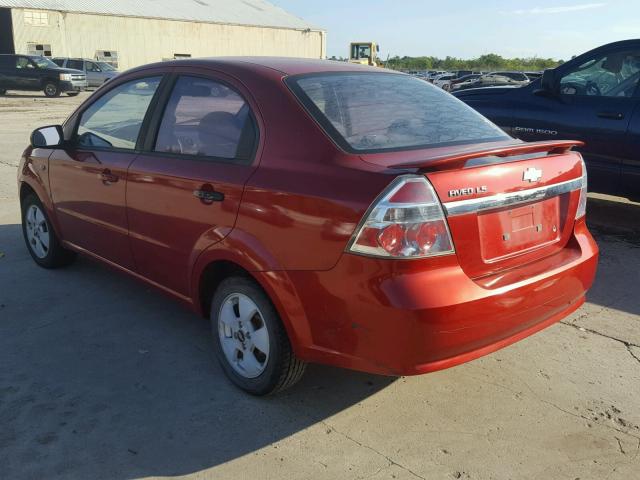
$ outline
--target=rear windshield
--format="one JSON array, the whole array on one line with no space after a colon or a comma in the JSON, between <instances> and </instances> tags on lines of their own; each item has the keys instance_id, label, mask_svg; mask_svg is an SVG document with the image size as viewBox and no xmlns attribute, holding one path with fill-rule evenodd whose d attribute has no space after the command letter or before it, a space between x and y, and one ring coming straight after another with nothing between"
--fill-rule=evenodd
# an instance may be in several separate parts
<instances>
[{"instance_id":1,"label":"rear windshield","mask_svg":"<svg viewBox=\"0 0 640 480\"><path fill-rule=\"evenodd\" d=\"M308 110L338 145L348 152L366 153L496 141L510 138L500 129L478 113L448 93L422 80L410 76L390 73L367 73L341 72L295 76L287 79L289 85Z\"/></svg>"}]
</instances>

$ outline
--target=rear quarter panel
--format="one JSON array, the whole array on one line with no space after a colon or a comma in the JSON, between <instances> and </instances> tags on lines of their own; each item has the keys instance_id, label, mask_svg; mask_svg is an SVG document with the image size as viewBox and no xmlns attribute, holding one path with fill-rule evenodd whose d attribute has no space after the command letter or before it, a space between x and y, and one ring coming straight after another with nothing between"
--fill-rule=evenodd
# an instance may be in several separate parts
<instances>
[{"instance_id":1,"label":"rear quarter panel","mask_svg":"<svg viewBox=\"0 0 640 480\"><path fill-rule=\"evenodd\" d=\"M272 270L327 270L336 264L353 232L370 204L392 179L394 175L380 175L381 168L366 165L359 157L341 152L311 118L282 81L282 74L273 72L269 83L259 81L259 77L244 80L256 98L263 118L265 142L259 167L246 184L236 226L237 230L254 239L269 256L264 258L262 267Z\"/></svg>"}]
</instances>

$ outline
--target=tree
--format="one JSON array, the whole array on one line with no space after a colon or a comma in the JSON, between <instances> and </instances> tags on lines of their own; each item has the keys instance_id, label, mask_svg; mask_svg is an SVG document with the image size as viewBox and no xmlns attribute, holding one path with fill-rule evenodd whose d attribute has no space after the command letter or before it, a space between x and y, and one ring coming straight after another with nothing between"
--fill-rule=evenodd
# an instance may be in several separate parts
<instances>
[{"instance_id":1,"label":"tree","mask_svg":"<svg viewBox=\"0 0 640 480\"><path fill-rule=\"evenodd\" d=\"M509 70L532 71L537 71L555 67L562 63L562 60L558 61L548 58L531 57L506 59L499 55L493 53L489 53L474 59L461 59L449 56L443 59L435 57L403 57L395 56L389 59L386 63L387 68L399 70L419 71L424 70L461 70L484 71Z\"/></svg>"}]
</instances>

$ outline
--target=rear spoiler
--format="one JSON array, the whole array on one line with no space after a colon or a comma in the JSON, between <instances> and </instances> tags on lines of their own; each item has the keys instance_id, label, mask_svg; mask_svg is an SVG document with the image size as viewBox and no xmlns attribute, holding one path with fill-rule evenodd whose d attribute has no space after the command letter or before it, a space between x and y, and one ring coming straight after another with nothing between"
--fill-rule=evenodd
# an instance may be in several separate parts
<instances>
[{"instance_id":1,"label":"rear spoiler","mask_svg":"<svg viewBox=\"0 0 640 480\"><path fill-rule=\"evenodd\" d=\"M536 153L545 153L549 155L557 155L566 153L574 147L580 147L584 145L584 142L579 141L557 140L559 141L542 141L508 145L500 145L487 148L477 147L468 150L454 151L450 154L441 156L394 165L394 168L420 168L438 170L448 169L463 166L468 160L478 158L495 156L500 158Z\"/></svg>"}]
</instances>

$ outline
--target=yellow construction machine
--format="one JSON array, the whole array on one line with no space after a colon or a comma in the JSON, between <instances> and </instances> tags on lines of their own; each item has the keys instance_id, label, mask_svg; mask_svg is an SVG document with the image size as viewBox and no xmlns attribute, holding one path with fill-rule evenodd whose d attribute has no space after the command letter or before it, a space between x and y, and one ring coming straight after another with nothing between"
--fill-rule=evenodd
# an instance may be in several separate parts
<instances>
[{"instance_id":1,"label":"yellow construction machine","mask_svg":"<svg viewBox=\"0 0 640 480\"><path fill-rule=\"evenodd\" d=\"M358 64L383 67L382 63L378 57L379 47L375 42L351 42L350 47L349 62Z\"/></svg>"}]
</instances>

